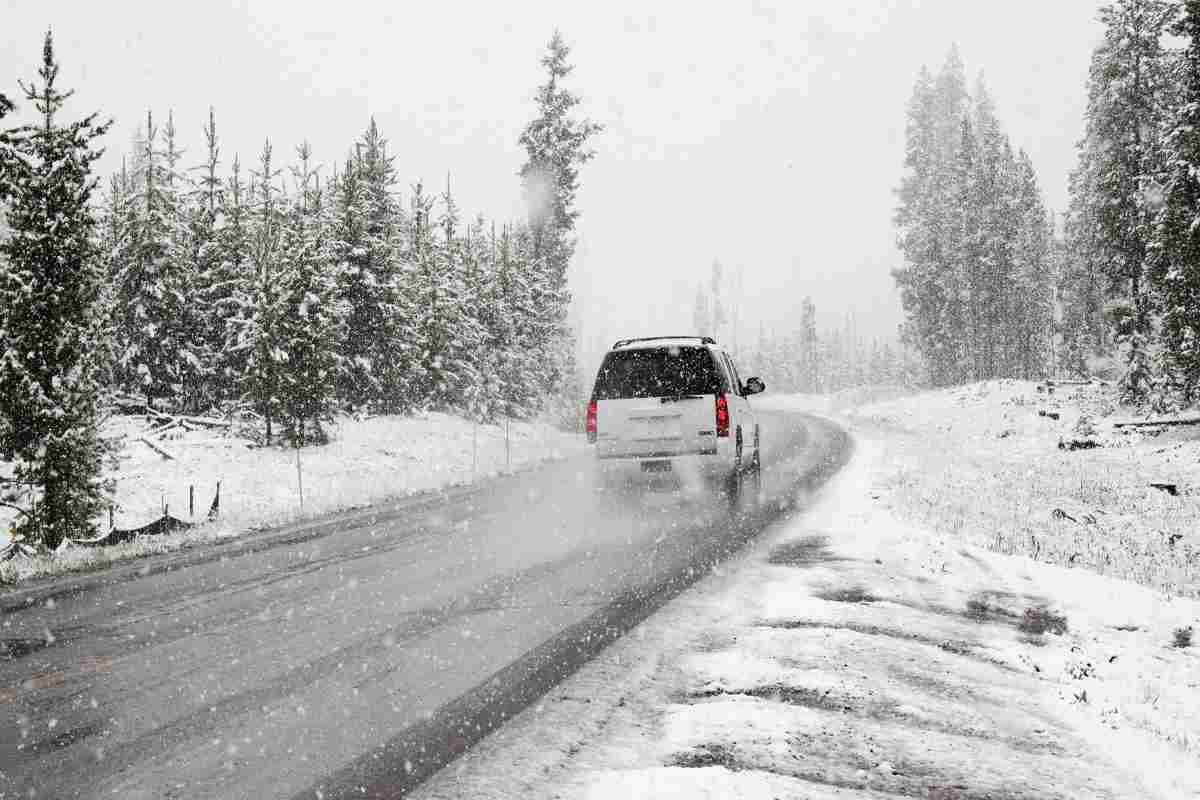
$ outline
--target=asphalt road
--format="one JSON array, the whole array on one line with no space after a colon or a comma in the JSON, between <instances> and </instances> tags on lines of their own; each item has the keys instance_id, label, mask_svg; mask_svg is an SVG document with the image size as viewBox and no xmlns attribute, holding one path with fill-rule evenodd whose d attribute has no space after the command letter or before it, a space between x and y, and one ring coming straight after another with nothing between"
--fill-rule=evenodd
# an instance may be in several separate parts
<instances>
[{"instance_id":1,"label":"asphalt road","mask_svg":"<svg viewBox=\"0 0 1200 800\"><path fill-rule=\"evenodd\" d=\"M192 551L123 566L105 575L66 579L10 592L0 603L0 797L238 798L398 798L546 691L763 529L795 500L801 488L822 483L850 455L847 437L828 423L800 414L765 414L763 483L734 509L701 485L672 474L633 491L598 490L593 460L582 457L429 500L335 518L323 524L258 536L207 551Z\"/></svg>"}]
</instances>

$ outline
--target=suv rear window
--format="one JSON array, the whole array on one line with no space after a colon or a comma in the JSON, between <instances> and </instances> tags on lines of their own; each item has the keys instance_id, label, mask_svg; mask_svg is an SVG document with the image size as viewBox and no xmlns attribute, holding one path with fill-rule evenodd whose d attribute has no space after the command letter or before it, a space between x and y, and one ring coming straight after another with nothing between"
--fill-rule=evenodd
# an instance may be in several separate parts
<instances>
[{"instance_id":1,"label":"suv rear window","mask_svg":"<svg viewBox=\"0 0 1200 800\"><path fill-rule=\"evenodd\" d=\"M608 353L601 366L596 382L593 396L595 400L717 394L721 389L722 382L712 357L707 349L696 347L650 348L615 351Z\"/></svg>"}]
</instances>

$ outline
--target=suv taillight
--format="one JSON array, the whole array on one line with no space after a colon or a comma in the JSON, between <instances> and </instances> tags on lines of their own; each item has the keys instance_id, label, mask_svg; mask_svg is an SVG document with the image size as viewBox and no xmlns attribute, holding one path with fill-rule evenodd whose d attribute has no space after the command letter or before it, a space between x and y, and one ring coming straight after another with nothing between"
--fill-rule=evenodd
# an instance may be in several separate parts
<instances>
[{"instance_id":1,"label":"suv taillight","mask_svg":"<svg viewBox=\"0 0 1200 800\"><path fill-rule=\"evenodd\" d=\"M593 443L597 440L597 420L598 406L597 401L593 399L589 403L587 407L586 420L586 432L588 442Z\"/></svg>"},{"instance_id":2,"label":"suv taillight","mask_svg":"<svg viewBox=\"0 0 1200 800\"><path fill-rule=\"evenodd\" d=\"M715 405L716 433L717 437L729 437L730 416L727 399L724 393L717 393Z\"/></svg>"}]
</instances>

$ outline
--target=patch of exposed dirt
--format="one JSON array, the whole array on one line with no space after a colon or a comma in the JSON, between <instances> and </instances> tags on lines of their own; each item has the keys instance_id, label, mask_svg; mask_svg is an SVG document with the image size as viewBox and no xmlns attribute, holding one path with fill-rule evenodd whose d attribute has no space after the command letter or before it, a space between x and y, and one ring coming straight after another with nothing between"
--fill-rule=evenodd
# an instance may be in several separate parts
<instances>
[{"instance_id":1,"label":"patch of exposed dirt","mask_svg":"<svg viewBox=\"0 0 1200 800\"><path fill-rule=\"evenodd\" d=\"M877 602L882 599L872 594L864 587L859 586L843 589L830 589L819 592L814 595L821 599L834 602L857 603L867 604Z\"/></svg>"},{"instance_id":2,"label":"patch of exposed dirt","mask_svg":"<svg viewBox=\"0 0 1200 800\"><path fill-rule=\"evenodd\" d=\"M830 548L828 537L823 535L814 535L799 539L785 542L773 548L768 557L769 563L776 565L803 568L815 566L821 563L847 561L842 557L836 556Z\"/></svg>"}]
</instances>

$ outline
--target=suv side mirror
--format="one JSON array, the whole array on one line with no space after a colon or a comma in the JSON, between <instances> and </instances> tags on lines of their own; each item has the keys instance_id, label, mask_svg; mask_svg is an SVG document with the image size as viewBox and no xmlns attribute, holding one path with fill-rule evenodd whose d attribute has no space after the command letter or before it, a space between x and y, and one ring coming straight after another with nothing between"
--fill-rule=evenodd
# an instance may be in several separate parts
<instances>
[{"instance_id":1,"label":"suv side mirror","mask_svg":"<svg viewBox=\"0 0 1200 800\"><path fill-rule=\"evenodd\" d=\"M759 377L752 377L747 380L743 389L743 394L747 396L761 393L765 391L765 384Z\"/></svg>"}]
</instances>

